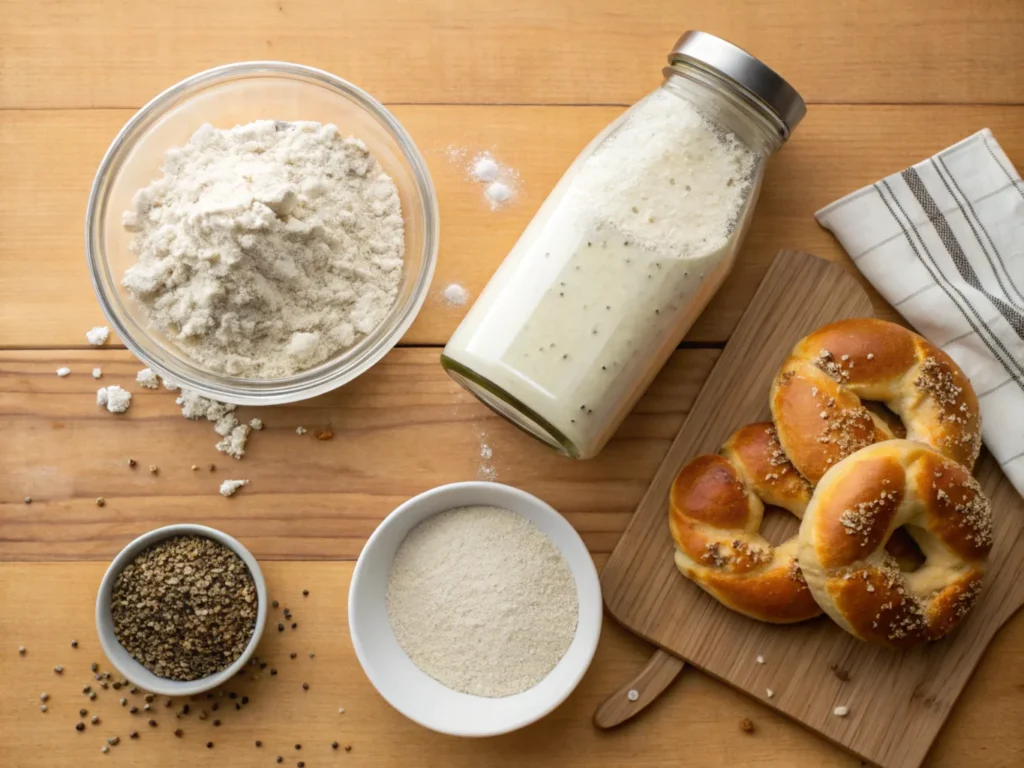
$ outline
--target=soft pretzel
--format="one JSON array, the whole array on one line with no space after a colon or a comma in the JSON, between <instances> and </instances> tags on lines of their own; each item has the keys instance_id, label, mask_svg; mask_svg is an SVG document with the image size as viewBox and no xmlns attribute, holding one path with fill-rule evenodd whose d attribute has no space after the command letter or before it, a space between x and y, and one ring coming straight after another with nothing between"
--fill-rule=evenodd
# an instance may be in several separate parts
<instances>
[{"instance_id":1,"label":"soft pretzel","mask_svg":"<svg viewBox=\"0 0 1024 768\"><path fill-rule=\"evenodd\" d=\"M799 535L799 564L816 602L844 629L863 640L894 647L904 647L943 637L957 625L973 605L979 593L992 538L990 505L969 470L923 444L905 440L892 440L866 447L835 465L822 477L804 514ZM914 572L903 572L883 547L894 531L904 525L925 556L924 563Z\"/></svg>"},{"instance_id":2,"label":"soft pretzel","mask_svg":"<svg viewBox=\"0 0 1024 768\"><path fill-rule=\"evenodd\" d=\"M811 486L796 472L781 449L772 423L750 424L736 431L723 446L720 454L698 456L683 468L671 486L668 523L676 545L675 562L680 571L723 604L752 618L773 623L793 623L819 615L821 611L803 579L795 558L798 544L796 536L775 548L759 534L765 503L776 505L801 517L811 497Z\"/></svg>"},{"instance_id":3,"label":"soft pretzel","mask_svg":"<svg viewBox=\"0 0 1024 768\"><path fill-rule=\"evenodd\" d=\"M945 353L916 334L896 324L867 318L840 321L822 327L798 342L776 376L770 395L771 411L783 449L797 470L815 485L829 468L859 449L895 435L886 422L864 407L861 399L882 402L903 421L907 438L927 444L970 470L981 448L979 404L967 377Z\"/></svg>"}]
</instances>

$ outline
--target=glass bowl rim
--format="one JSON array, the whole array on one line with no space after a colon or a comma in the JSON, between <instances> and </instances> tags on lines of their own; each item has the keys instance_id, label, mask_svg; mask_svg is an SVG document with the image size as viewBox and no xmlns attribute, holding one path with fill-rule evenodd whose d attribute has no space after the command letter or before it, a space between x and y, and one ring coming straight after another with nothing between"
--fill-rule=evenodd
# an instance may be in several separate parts
<instances>
[{"instance_id":1,"label":"glass bowl rim","mask_svg":"<svg viewBox=\"0 0 1024 768\"><path fill-rule=\"evenodd\" d=\"M211 68L183 79L155 96L128 119L118 132L102 158L92 182L85 216L85 254L92 284L103 314L130 352L164 378L207 397L240 405L271 405L300 401L334 390L360 376L393 349L415 319L425 302L437 263L439 243L439 211L435 188L424 158L404 127L383 104L359 87L324 70L290 62L261 60L231 63ZM215 383L186 374L152 356L135 338L131 325L145 338L149 335L146 328L127 315L114 286L103 242L105 216L112 174L120 171L138 136L182 100L213 86L256 75L280 76L314 82L346 98L377 120L395 141L412 172L420 204L423 227L422 264L404 308L391 321L390 331L372 339L387 322L356 343L368 345L340 366L335 358L309 370L277 379L242 379L204 371L194 362L197 371L218 378ZM173 361L188 359L182 352L167 355Z\"/></svg>"}]
</instances>

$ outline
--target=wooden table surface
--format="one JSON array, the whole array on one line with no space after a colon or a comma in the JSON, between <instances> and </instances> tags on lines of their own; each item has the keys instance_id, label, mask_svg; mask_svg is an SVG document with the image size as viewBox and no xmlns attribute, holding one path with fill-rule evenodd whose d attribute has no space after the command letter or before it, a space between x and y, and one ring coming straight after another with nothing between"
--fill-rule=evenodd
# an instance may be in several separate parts
<instances>
[{"instance_id":1,"label":"wooden table surface","mask_svg":"<svg viewBox=\"0 0 1024 768\"><path fill-rule=\"evenodd\" d=\"M988 125L1018 167L1024 167L1024 8L1020 0L736 0L700 3L677 0L463 0L165 0L0 0L0 667L0 766L272 766L280 753L284 765L329 766L853 766L859 761L701 673L688 671L647 715L614 733L598 733L589 722L595 706L642 665L651 649L609 622L591 672L568 702L542 722L514 735L477 742L440 737L405 721L374 693L354 658L346 627L346 596L355 556L378 521L404 498L430 487L487 473L542 496L568 516L601 564L610 552L775 251L788 245L841 261L846 256L811 217L816 208ZM318 399L259 412L266 424L241 464L216 452L212 425L182 419L169 392L140 390L133 382L140 365L115 340L102 350L86 347L84 331L102 322L81 252L85 201L96 165L120 125L151 96L184 76L219 63L260 58L290 60L324 68L363 86L394 109L426 157L439 194L443 235L434 292L400 347L354 384ZM593 462L575 463L555 457L496 418L446 379L437 354L464 312L441 302L438 287L458 281L475 297L572 158L599 129L658 83L666 51L687 28L705 29L746 47L790 79L809 101L808 117L771 165L754 223L733 275L605 452ZM155 704L158 727L148 728L120 707L111 689L90 703L81 692L93 660L106 667L95 635L92 604L106 562L132 537L159 524L205 522L239 537L263 562L272 594L295 612L299 629L268 633L258 653L272 667L237 685L251 701L240 711L224 696L221 727ZM927 760L930 766L1020 766L1024 756L1024 618L1018 616L999 634ZM522 194L504 211L492 212L445 151L451 145L493 154L520 172ZM117 418L95 407L93 366L135 394L130 412ZM226 477L249 477L253 483L230 501L215 494ZM82 705L102 718L82 734L73 729ZM318 442L311 430L331 423L335 439ZM99 750L108 735L122 738L107 756ZM752 736L739 731L744 716L756 723ZM39 694L49 692L48 712L39 712Z\"/></svg>"}]
</instances>

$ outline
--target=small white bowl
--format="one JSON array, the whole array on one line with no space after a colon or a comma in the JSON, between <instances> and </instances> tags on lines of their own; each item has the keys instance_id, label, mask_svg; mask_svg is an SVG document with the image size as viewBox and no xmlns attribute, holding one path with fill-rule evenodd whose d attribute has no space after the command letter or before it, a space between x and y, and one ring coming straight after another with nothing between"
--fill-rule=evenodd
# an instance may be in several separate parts
<instances>
[{"instance_id":1,"label":"small white bowl","mask_svg":"<svg viewBox=\"0 0 1024 768\"><path fill-rule=\"evenodd\" d=\"M155 529L133 540L115 557L102 579L96 603L96 622L101 645L108 659L123 676L143 689L160 695L173 696L187 696L202 693L226 682L243 668L256 649L264 629L267 616L267 600L266 583L256 559L240 542L225 533L205 526L190 524L176 524ZM117 639L114 629L111 608L111 594L118 575L142 551L163 539L184 535L194 535L213 539L235 552L247 566L256 588L258 604L256 625L252 636L242 655L232 664L217 674L187 682L158 677L133 658Z\"/></svg>"},{"instance_id":2,"label":"small white bowl","mask_svg":"<svg viewBox=\"0 0 1024 768\"><path fill-rule=\"evenodd\" d=\"M456 736L481 737L497 735L519 729L549 714L572 693L588 668L596 650L602 623L602 600L598 574L586 546L569 522L549 505L522 490L491 482L462 482L438 487L408 500L389 515L372 534L359 556L349 592L349 622L351 637L358 660L374 687L394 708L412 720L432 730ZM400 646L391 627L385 600L390 571L399 546L414 527L432 515L455 508L476 505L494 506L517 513L535 524L559 549L574 576L578 596L579 612L576 634L565 655L541 682L524 692L501 698L487 698L451 690L419 669Z\"/></svg>"}]
</instances>

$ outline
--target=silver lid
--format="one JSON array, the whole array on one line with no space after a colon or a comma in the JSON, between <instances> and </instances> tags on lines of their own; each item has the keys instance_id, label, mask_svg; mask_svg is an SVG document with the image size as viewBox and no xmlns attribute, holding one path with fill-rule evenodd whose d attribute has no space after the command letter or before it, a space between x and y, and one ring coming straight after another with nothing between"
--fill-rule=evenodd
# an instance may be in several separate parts
<instances>
[{"instance_id":1,"label":"silver lid","mask_svg":"<svg viewBox=\"0 0 1024 768\"><path fill-rule=\"evenodd\" d=\"M774 71L758 59L737 46L713 35L698 31L686 31L676 43L668 57L671 65L680 62L690 64L731 81L740 87L745 94L769 109L785 124L787 137L806 114L806 106L804 100L794 88Z\"/></svg>"}]
</instances>

